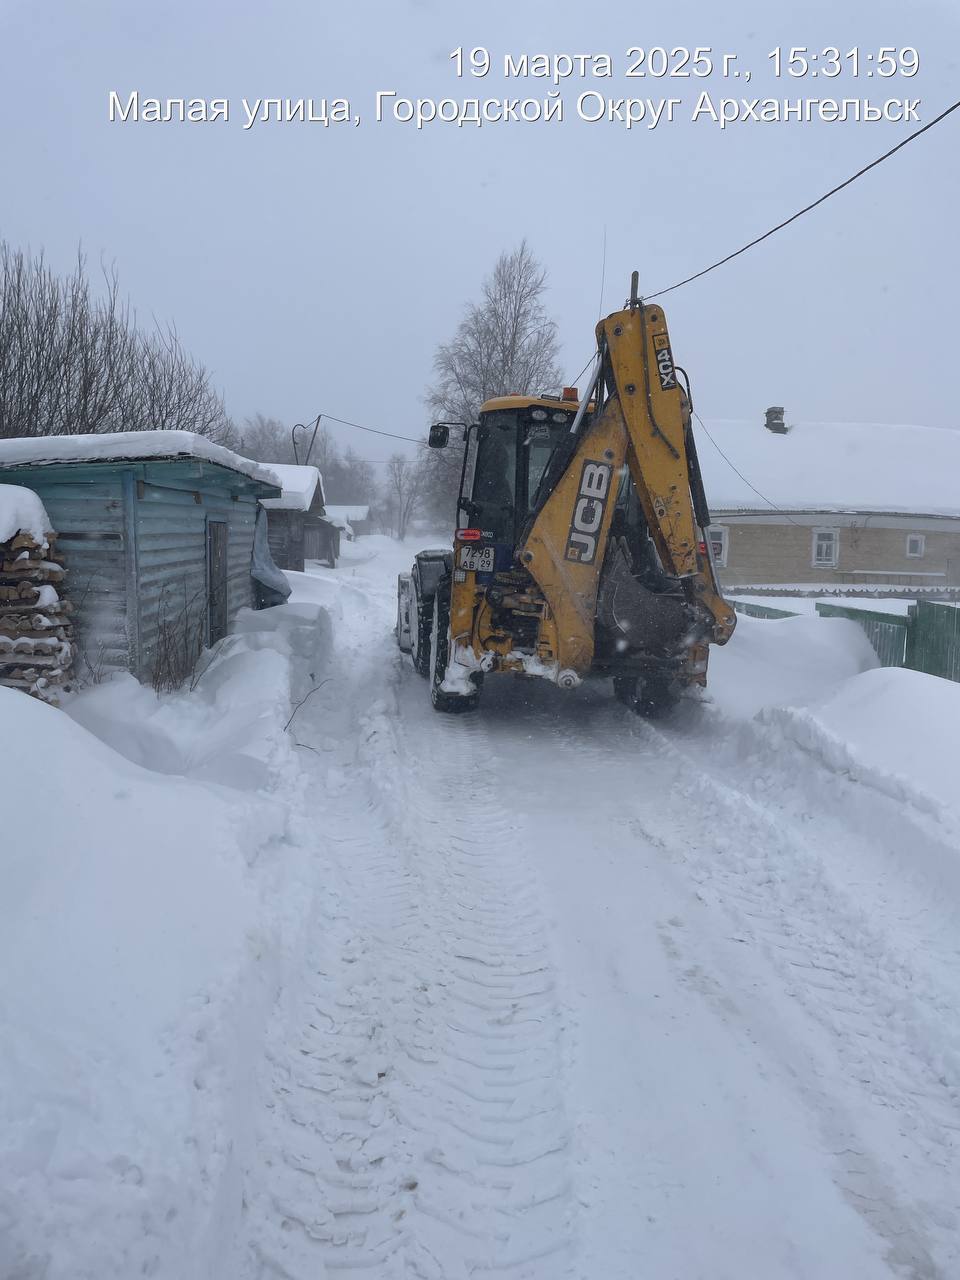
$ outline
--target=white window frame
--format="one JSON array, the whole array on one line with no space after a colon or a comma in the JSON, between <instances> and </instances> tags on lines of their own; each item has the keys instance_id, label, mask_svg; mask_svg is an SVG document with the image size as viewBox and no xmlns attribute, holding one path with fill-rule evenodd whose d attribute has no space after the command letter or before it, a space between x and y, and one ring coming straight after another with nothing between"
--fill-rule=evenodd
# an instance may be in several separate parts
<instances>
[{"instance_id":1,"label":"white window frame","mask_svg":"<svg viewBox=\"0 0 960 1280\"><path fill-rule=\"evenodd\" d=\"M706 538L715 567L722 568L727 566L729 543L729 527L720 525L710 525L706 531ZM714 549L714 540L718 534L721 545L719 555Z\"/></svg>"},{"instance_id":2,"label":"white window frame","mask_svg":"<svg viewBox=\"0 0 960 1280\"><path fill-rule=\"evenodd\" d=\"M839 561L839 554L840 534L838 528L813 528L812 533L811 556L811 567L837 569ZM820 537L829 535L832 540L833 550L831 560L818 559L817 553Z\"/></svg>"},{"instance_id":3,"label":"white window frame","mask_svg":"<svg viewBox=\"0 0 960 1280\"><path fill-rule=\"evenodd\" d=\"M906 540L906 554L907 558L923 558L925 554L925 535L917 533L912 533L907 535ZM911 543L919 542L919 550L911 551Z\"/></svg>"}]
</instances>

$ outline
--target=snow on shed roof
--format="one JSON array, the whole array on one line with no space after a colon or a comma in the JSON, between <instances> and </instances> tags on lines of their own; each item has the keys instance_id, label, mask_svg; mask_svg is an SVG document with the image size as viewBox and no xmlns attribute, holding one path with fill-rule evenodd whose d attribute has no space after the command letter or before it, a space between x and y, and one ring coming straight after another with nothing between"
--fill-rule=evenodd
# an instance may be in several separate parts
<instances>
[{"instance_id":1,"label":"snow on shed roof","mask_svg":"<svg viewBox=\"0 0 960 1280\"><path fill-rule=\"evenodd\" d=\"M912 426L799 422L782 436L765 429L761 414L756 421L710 420L706 425L714 444L697 422L694 426L708 504L715 511L770 511L770 504L791 511L859 511L960 516L960 430ZM770 503L750 488L752 484ZM729 463L743 474L738 476Z\"/></svg>"},{"instance_id":2,"label":"snow on shed roof","mask_svg":"<svg viewBox=\"0 0 960 1280\"><path fill-rule=\"evenodd\" d=\"M47 546L46 534L52 527L42 502L36 493L29 489L17 485L0 484L0 543L10 540L20 532L30 535L41 546Z\"/></svg>"},{"instance_id":3,"label":"snow on shed roof","mask_svg":"<svg viewBox=\"0 0 960 1280\"><path fill-rule=\"evenodd\" d=\"M331 514L329 510L325 508L325 518L330 524L351 536L354 532L349 522L345 517L334 514Z\"/></svg>"},{"instance_id":4,"label":"snow on shed roof","mask_svg":"<svg viewBox=\"0 0 960 1280\"><path fill-rule=\"evenodd\" d=\"M282 495L277 498L261 499L262 505L268 508L301 511L309 511L319 486L321 504L323 500L322 477L317 467L309 465L300 465L269 463L270 470L279 478L282 488Z\"/></svg>"},{"instance_id":5,"label":"snow on shed roof","mask_svg":"<svg viewBox=\"0 0 960 1280\"><path fill-rule=\"evenodd\" d=\"M139 431L129 432L59 436L25 437L0 440L0 468L78 462L136 461L187 458L214 463L265 484L280 488L280 482L271 470L197 434L183 431Z\"/></svg>"},{"instance_id":6,"label":"snow on shed roof","mask_svg":"<svg viewBox=\"0 0 960 1280\"><path fill-rule=\"evenodd\" d=\"M326 516L332 520L341 519L350 522L368 520L370 509L369 505L350 505L339 504L335 505L325 505Z\"/></svg>"}]
</instances>

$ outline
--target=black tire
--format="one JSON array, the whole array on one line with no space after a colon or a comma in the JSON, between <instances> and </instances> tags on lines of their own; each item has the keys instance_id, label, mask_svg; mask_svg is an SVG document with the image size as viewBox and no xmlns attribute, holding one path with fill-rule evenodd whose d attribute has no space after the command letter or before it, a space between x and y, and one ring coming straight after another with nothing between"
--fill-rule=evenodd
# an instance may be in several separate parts
<instances>
[{"instance_id":1,"label":"black tire","mask_svg":"<svg viewBox=\"0 0 960 1280\"><path fill-rule=\"evenodd\" d=\"M430 663L431 701L435 710L446 713L458 713L476 710L479 704L479 689L468 695L449 693L441 688L449 657L450 627L450 583L446 582L439 585L434 601L430 639Z\"/></svg>"},{"instance_id":2,"label":"black tire","mask_svg":"<svg viewBox=\"0 0 960 1280\"><path fill-rule=\"evenodd\" d=\"M411 654L414 667L418 674L425 678L431 676L431 636L433 611L432 602L421 603L418 599L415 603L416 615L411 624Z\"/></svg>"},{"instance_id":3,"label":"black tire","mask_svg":"<svg viewBox=\"0 0 960 1280\"><path fill-rule=\"evenodd\" d=\"M402 653L411 653L411 647L404 647L402 639L403 632L402 619L402 599L398 588L397 605L397 616L394 633L399 648Z\"/></svg>"},{"instance_id":4,"label":"black tire","mask_svg":"<svg viewBox=\"0 0 960 1280\"><path fill-rule=\"evenodd\" d=\"M637 677L614 677L614 692L618 700L639 715L652 720L666 718L676 706L680 692L676 682L668 679L656 678L641 679Z\"/></svg>"}]
</instances>

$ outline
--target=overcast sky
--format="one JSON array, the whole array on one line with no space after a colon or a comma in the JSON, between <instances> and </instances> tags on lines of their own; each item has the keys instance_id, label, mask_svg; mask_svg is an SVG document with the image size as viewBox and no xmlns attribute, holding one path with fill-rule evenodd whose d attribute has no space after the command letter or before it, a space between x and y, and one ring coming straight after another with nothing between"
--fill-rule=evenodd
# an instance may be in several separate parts
<instances>
[{"instance_id":1,"label":"overcast sky","mask_svg":"<svg viewBox=\"0 0 960 1280\"><path fill-rule=\"evenodd\" d=\"M114 262L140 317L174 321L185 345L210 368L235 419L260 412L292 422L322 411L415 436L427 421L422 401L436 344L447 338L499 253L525 237L550 272L548 307L559 325L569 377L588 360L600 301L603 238L607 233L605 311L621 305L635 266L648 293L706 265L796 210L918 127L892 123L740 123L722 131L706 118L689 121L697 96L920 97L924 123L960 96L960 4L955 0L685 0L660 6L543 0L363 0L337 6L317 0L170 0L150 6L125 0L0 0L0 236L69 269L77 244ZM960 425L956 394L960 111L851 188L747 256L665 299L677 358L689 371L703 416L761 419L765 405L785 404L788 418ZM378 89L409 97L543 97L550 83L502 79L504 53L610 53L613 79L564 82L565 122L426 127L373 120ZM659 45L735 53L753 80L625 79L628 48ZM230 124L109 123L108 94L231 99ZM245 131L241 98L350 97L361 126L259 123ZM676 121L651 131L576 119L576 98L584 89L618 97L682 97ZM767 55L777 46L860 48L862 78L773 80ZM913 79L866 77L882 46L916 46L922 69ZM488 47L494 67L486 78L457 80L449 54L457 47ZM342 427L341 438L369 458L384 459L393 445Z\"/></svg>"}]
</instances>

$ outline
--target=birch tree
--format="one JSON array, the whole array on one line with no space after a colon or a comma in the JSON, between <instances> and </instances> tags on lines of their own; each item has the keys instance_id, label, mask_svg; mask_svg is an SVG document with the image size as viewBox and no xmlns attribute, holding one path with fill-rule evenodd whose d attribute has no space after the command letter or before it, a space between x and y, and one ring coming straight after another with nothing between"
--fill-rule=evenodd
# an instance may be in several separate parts
<instances>
[{"instance_id":1,"label":"birch tree","mask_svg":"<svg viewBox=\"0 0 960 1280\"><path fill-rule=\"evenodd\" d=\"M560 388L558 327L548 314L543 300L548 287L547 274L524 239L513 251L503 253L482 283L480 300L468 304L454 337L438 346L433 360L435 377L425 397L433 419L468 423L475 422L481 405L489 398L513 393L530 394ZM462 459L462 446L455 432L447 449L430 451L421 463L426 503L437 517L451 520Z\"/></svg>"}]
</instances>

